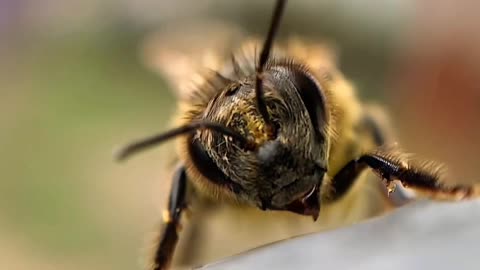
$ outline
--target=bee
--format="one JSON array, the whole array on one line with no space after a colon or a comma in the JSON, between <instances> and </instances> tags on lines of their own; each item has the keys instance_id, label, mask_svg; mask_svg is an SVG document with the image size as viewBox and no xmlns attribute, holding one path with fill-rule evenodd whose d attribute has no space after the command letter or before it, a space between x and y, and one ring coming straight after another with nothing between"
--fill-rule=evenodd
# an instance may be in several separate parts
<instances>
[{"instance_id":1,"label":"bee","mask_svg":"<svg viewBox=\"0 0 480 270\"><path fill-rule=\"evenodd\" d=\"M411 200L403 187L413 190L416 195L435 199L456 200L478 196L479 190L477 186L447 184L436 165L430 162L417 162L394 147L387 146L390 139L387 124L377 116L383 114L356 98L354 87L337 68L335 54L326 44L290 39L283 43L274 44L286 1L277 0L268 32L258 55L255 49L261 43L254 39L247 40L221 62L212 57L205 57L214 68L202 73L195 87L180 96L176 127L166 132L131 143L120 151L118 159L123 160L141 151L174 138L177 143L178 164L174 174L167 207L163 217L164 222L153 257L152 270L167 269L172 265L189 265L203 263L269 242L308 232L350 224L369 217L381 214ZM176 55L160 67L182 92L185 78L175 74L183 59ZM189 222L185 221L184 213L187 208L193 212ZM213 221L221 214L226 221L220 224ZM394 192L396 182L401 188ZM246 237L252 240L245 244Z\"/></svg>"}]
</instances>

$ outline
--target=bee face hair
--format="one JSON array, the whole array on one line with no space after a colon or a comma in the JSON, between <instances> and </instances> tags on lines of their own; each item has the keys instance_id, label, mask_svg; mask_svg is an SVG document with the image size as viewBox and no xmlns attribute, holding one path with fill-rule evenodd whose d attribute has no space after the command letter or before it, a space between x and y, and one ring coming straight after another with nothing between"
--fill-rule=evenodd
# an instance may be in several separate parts
<instances>
[{"instance_id":1,"label":"bee face hair","mask_svg":"<svg viewBox=\"0 0 480 270\"><path fill-rule=\"evenodd\" d=\"M256 148L252 150L245 149L241 144L230 137L207 130L200 131L193 139L200 142L202 149L229 180L237 184L234 190L243 201L262 209L289 210L288 205L299 199L305 199L305 195L317 196L327 166L329 138L325 133L328 122L324 99L321 94L310 96L308 92L321 93L318 83L308 76L308 71L293 63L280 62L270 64L264 72L263 82L265 104L275 131L274 135L267 132L268 125L257 108L255 88L255 76L248 76L240 81L231 81L213 97L206 107L201 120L218 123L240 134L248 140L255 142ZM318 98L315 108L309 107L309 98ZM301 209L298 205L294 212L307 213L312 209ZM305 208L319 206L311 205Z\"/></svg>"}]
</instances>

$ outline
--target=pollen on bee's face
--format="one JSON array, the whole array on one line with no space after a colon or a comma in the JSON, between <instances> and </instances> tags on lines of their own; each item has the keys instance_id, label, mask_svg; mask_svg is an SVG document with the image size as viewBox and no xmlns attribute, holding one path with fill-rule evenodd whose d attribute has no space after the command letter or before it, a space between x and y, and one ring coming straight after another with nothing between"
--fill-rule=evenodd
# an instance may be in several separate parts
<instances>
[{"instance_id":1,"label":"pollen on bee's face","mask_svg":"<svg viewBox=\"0 0 480 270\"><path fill-rule=\"evenodd\" d=\"M257 145L261 145L270 139L267 132L265 122L255 107L250 104L249 105L235 106L231 112L231 116L227 122L227 125L232 128L238 130L241 134L250 139L253 139Z\"/></svg>"},{"instance_id":2,"label":"pollen on bee's face","mask_svg":"<svg viewBox=\"0 0 480 270\"><path fill-rule=\"evenodd\" d=\"M250 121L247 120L247 128L249 131L250 135L254 138L255 142L257 145L261 145L265 142L269 140L269 138L268 134L266 130L266 126L264 121L263 118L253 117L249 119Z\"/></svg>"}]
</instances>

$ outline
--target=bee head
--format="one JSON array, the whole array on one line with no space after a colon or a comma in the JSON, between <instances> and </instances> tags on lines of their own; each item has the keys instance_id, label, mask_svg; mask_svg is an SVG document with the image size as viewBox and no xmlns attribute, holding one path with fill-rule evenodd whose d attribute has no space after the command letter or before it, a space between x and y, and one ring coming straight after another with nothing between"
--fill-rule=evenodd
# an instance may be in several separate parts
<instances>
[{"instance_id":1,"label":"bee head","mask_svg":"<svg viewBox=\"0 0 480 270\"><path fill-rule=\"evenodd\" d=\"M273 15L268 33L257 63L255 72L233 81L220 77L225 84L219 88L215 87L214 95L208 102L201 115L196 115L197 120L162 134L153 136L130 144L119 153L118 158L123 159L139 151L182 134L190 134L187 138L189 167L194 167L208 182L219 190L228 189L227 193L232 194L241 201L264 210L285 210L317 218L320 210L320 188L326 171L330 143L328 131L329 114L325 96L319 84L307 69L301 65L286 61L273 61L269 57L275 35L279 27L286 0L278 0Z\"/></svg>"},{"instance_id":2,"label":"bee head","mask_svg":"<svg viewBox=\"0 0 480 270\"><path fill-rule=\"evenodd\" d=\"M208 157L224 176L220 184L224 181L231 182L228 186L241 200L264 210L285 210L318 217L320 200L319 196L321 183L325 174L328 159L329 141L327 134L328 116L323 93L319 85L304 67L292 63L282 62L267 66L263 76L264 102L273 128L269 128L269 124L261 114L256 100L255 83L255 76L247 77L241 81L231 82L211 100L204 112L202 121L218 123L247 139L251 144L247 145L230 136L206 129L199 130L194 138Z\"/></svg>"}]
</instances>

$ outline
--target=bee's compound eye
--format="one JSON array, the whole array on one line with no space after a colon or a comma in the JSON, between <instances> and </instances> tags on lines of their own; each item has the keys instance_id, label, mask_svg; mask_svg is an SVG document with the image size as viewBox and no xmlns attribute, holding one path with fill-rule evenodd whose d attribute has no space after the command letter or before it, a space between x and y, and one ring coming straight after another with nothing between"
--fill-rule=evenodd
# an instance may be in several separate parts
<instances>
[{"instance_id":1,"label":"bee's compound eye","mask_svg":"<svg viewBox=\"0 0 480 270\"><path fill-rule=\"evenodd\" d=\"M238 84L236 84L231 86L226 90L225 95L226 96L231 96L238 92L239 88L240 90L240 85Z\"/></svg>"}]
</instances>

